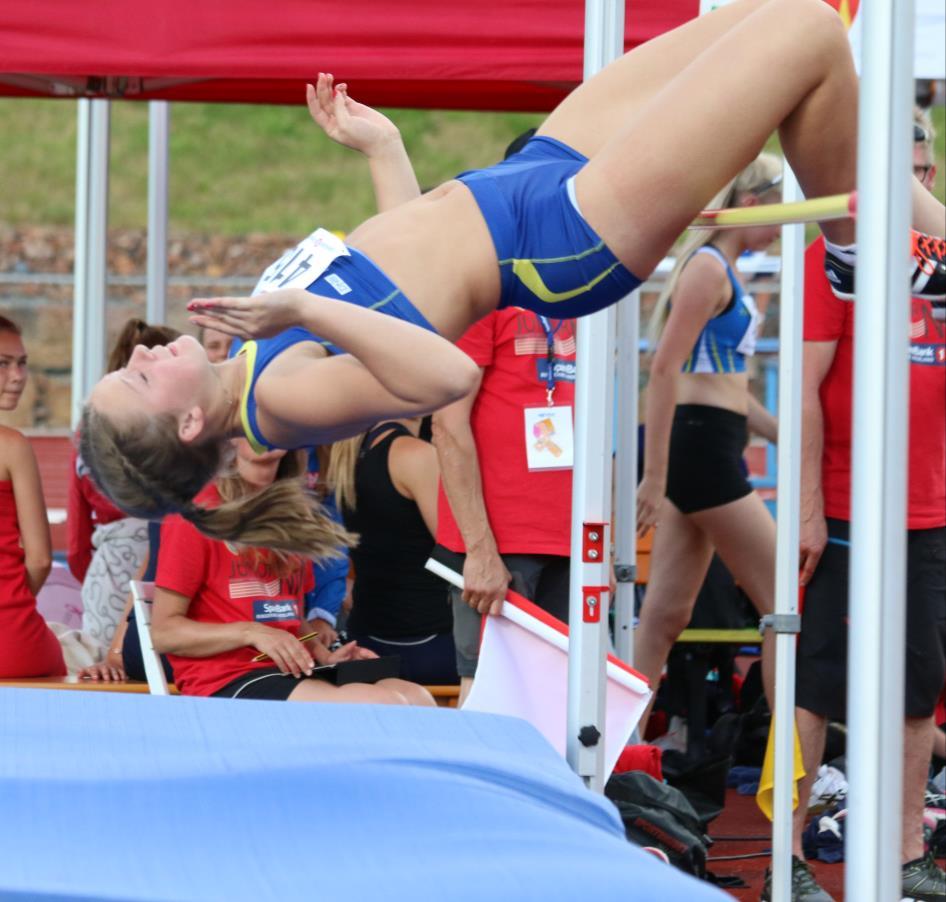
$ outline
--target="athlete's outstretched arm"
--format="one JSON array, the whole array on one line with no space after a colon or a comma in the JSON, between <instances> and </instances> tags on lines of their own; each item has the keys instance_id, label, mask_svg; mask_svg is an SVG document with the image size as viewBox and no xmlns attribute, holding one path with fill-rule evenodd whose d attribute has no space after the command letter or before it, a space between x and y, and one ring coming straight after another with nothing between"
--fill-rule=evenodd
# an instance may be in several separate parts
<instances>
[{"instance_id":1,"label":"athlete's outstretched arm","mask_svg":"<svg viewBox=\"0 0 946 902\"><path fill-rule=\"evenodd\" d=\"M345 83L333 87L333 75L320 72L316 85L307 84L307 103L312 118L333 141L365 154L368 159L379 212L383 212L419 196L420 192L418 182L397 126L383 114L350 98Z\"/></svg>"},{"instance_id":2,"label":"athlete's outstretched arm","mask_svg":"<svg viewBox=\"0 0 946 902\"><path fill-rule=\"evenodd\" d=\"M297 324L347 350L348 354L311 362L318 368L315 382L297 378L290 394L277 394L272 388L272 380L261 379L257 387L257 403L266 395L279 410L275 415L284 423L296 423L318 433L322 440L335 440L368 427L386 416L412 416L429 412L469 394L478 376L478 369L466 354L436 333L386 315L296 289L285 289L249 298L196 299L189 304L193 323L247 338L267 337Z\"/></svg>"}]
</instances>

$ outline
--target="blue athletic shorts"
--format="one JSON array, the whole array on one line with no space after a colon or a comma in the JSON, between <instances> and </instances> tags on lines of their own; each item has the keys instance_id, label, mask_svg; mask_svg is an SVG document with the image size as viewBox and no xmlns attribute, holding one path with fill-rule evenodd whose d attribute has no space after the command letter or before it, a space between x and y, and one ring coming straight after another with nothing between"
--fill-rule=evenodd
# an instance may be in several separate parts
<instances>
[{"instance_id":1,"label":"blue athletic shorts","mask_svg":"<svg viewBox=\"0 0 946 902\"><path fill-rule=\"evenodd\" d=\"M354 248L348 247L350 255L336 258L319 278L306 288L308 292L325 297L346 301L371 310L375 310L416 325L432 332L437 332L432 325L395 284L370 258ZM323 339L316 339L334 354L346 353L342 349Z\"/></svg>"},{"instance_id":2,"label":"blue athletic shorts","mask_svg":"<svg viewBox=\"0 0 946 902\"><path fill-rule=\"evenodd\" d=\"M489 168L464 173L457 177L472 191L492 236L501 272L501 307L520 306L549 317L568 318L587 315L617 302L639 286L642 280L626 269L579 213L572 180L588 159L554 138L534 136L520 152Z\"/></svg>"}]
</instances>

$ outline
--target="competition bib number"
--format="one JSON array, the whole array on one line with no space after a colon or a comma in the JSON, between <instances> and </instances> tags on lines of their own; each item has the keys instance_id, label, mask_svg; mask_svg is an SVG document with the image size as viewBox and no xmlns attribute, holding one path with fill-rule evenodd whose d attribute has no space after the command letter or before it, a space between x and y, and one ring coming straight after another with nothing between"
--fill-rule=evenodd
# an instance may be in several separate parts
<instances>
[{"instance_id":1,"label":"competition bib number","mask_svg":"<svg viewBox=\"0 0 946 902\"><path fill-rule=\"evenodd\" d=\"M543 408L529 408L525 409L525 434L527 466L530 471L571 469L574 463L574 443L572 413L572 407L563 405Z\"/></svg>"},{"instance_id":2,"label":"competition bib number","mask_svg":"<svg viewBox=\"0 0 946 902\"><path fill-rule=\"evenodd\" d=\"M341 256L349 256L349 251L341 240L331 232L320 228L315 231L293 248L289 249L276 261L267 268L253 290L254 295L286 288L307 288L320 277L334 260Z\"/></svg>"}]
</instances>

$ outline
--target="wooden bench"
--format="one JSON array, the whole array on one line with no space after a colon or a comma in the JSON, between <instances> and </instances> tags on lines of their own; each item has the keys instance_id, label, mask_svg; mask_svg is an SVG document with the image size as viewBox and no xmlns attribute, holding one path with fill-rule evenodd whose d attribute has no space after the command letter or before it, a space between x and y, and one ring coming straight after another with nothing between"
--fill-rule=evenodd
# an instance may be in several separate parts
<instances>
[{"instance_id":1,"label":"wooden bench","mask_svg":"<svg viewBox=\"0 0 946 902\"><path fill-rule=\"evenodd\" d=\"M79 680L74 676L60 677L62 676L18 679L0 679L0 689L5 687L16 688L33 688L114 692L125 693L149 694L147 682L137 681L109 682L101 681ZM426 686L440 707L456 708L459 692L459 686L434 686ZM172 684L169 688L172 695L180 694Z\"/></svg>"}]
</instances>

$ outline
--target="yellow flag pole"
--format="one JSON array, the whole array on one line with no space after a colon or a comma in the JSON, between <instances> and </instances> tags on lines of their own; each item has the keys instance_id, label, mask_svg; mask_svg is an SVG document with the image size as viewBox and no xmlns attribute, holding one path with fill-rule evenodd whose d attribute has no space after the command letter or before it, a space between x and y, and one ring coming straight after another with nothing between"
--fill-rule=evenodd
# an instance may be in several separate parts
<instances>
[{"instance_id":1,"label":"yellow flag pole","mask_svg":"<svg viewBox=\"0 0 946 902\"><path fill-rule=\"evenodd\" d=\"M708 229L774 225L799 222L818 222L856 217L856 192L842 194L789 203L781 203L703 211L690 225L690 229Z\"/></svg>"}]
</instances>

